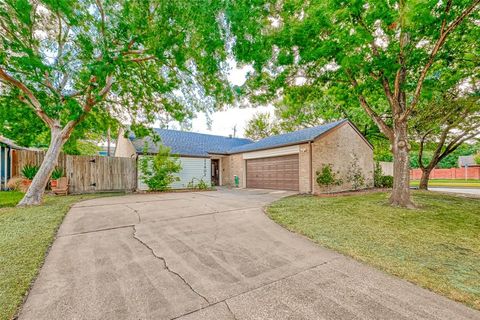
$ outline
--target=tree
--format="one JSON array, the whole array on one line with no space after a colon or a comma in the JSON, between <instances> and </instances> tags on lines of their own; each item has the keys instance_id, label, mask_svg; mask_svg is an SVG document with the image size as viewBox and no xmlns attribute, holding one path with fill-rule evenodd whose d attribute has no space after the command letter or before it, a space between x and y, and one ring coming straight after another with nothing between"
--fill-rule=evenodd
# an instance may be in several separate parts
<instances>
[{"instance_id":1,"label":"tree","mask_svg":"<svg viewBox=\"0 0 480 320\"><path fill-rule=\"evenodd\" d=\"M25 108L24 104L14 96L0 96L0 122L4 124L0 128L0 134L15 141L20 145L26 147L47 148L49 141L49 129L43 122L39 121L37 116L34 111L29 108ZM91 155L96 153L99 149L96 143L104 138L109 127L112 131L116 132L119 124L117 119L113 118L106 112L94 112L77 126L63 146L62 151L67 154L80 155Z\"/></svg>"},{"instance_id":2,"label":"tree","mask_svg":"<svg viewBox=\"0 0 480 320\"><path fill-rule=\"evenodd\" d=\"M419 167L422 171L422 176L418 187L427 191L430 173L439 163L439 162L459 148L464 143L479 136L480 134L480 96L476 94L465 96L461 96L457 91L439 94L439 97L428 102L426 106L419 106L412 118L412 123L411 127L418 140L419 147L417 156ZM427 147L431 147L433 151L426 163L424 151Z\"/></svg>"},{"instance_id":3,"label":"tree","mask_svg":"<svg viewBox=\"0 0 480 320\"><path fill-rule=\"evenodd\" d=\"M182 168L178 157L170 155L170 148L160 143L158 146L158 153L153 156L147 156L148 148L148 144L146 143L143 154L145 155L140 160L140 170L142 174L141 180L148 186L149 190L156 191L164 191L169 189L172 182L181 180L175 174L181 171Z\"/></svg>"},{"instance_id":4,"label":"tree","mask_svg":"<svg viewBox=\"0 0 480 320\"><path fill-rule=\"evenodd\" d=\"M106 0L53 1L39 0L9 0L0 3L0 97L14 97L23 103L23 107L34 111L37 122L42 121L49 131L49 147L39 171L19 205L30 205L40 203L46 185L63 146L77 127L94 114L106 113L111 119L131 116L133 124L153 122L158 113L169 113L174 119L181 120L192 113L192 109L213 108L232 99L231 90L225 81L222 71L222 62L225 58L224 36L218 22L220 3L212 0L207 3L183 0L175 1L153 0L147 1L133 0L110 1Z\"/></svg>"},{"instance_id":5,"label":"tree","mask_svg":"<svg viewBox=\"0 0 480 320\"><path fill-rule=\"evenodd\" d=\"M245 1L228 2L227 16L236 39L234 51L239 61L252 62L255 71L247 83L248 89L243 92L257 97L252 101L262 101L283 95L292 87L304 86L326 93L346 109L359 105L390 141L394 158L394 183L390 203L397 206L412 207L409 185L409 150L408 121L420 102L427 99L439 73L449 71L452 87L478 71L478 41L480 33L477 23L479 0L439 2L435 0L419 1L343 1L333 0L311 1Z\"/></svg>"},{"instance_id":6,"label":"tree","mask_svg":"<svg viewBox=\"0 0 480 320\"><path fill-rule=\"evenodd\" d=\"M245 136L255 141L265 138L270 136L280 134L281 130L278 124L275 119L271 117L269 113L257 113L248 121L245 130Z\"/></svg>"}]
</instances>

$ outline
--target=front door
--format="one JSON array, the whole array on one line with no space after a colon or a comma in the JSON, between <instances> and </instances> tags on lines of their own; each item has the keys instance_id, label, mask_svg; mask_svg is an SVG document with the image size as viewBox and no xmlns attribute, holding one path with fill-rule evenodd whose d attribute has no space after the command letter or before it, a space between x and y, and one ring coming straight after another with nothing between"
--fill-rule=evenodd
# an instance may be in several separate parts
<instances>
[{"instance_id":1,"label":"front door","mask_svg":"<svg viewBox=\"0 0 480 320\"><path fill-rule=\"evenodd\" d=\"M211 179L212 185L217 186L219 185L219 159L212 159L211 162Z\"/></svg>"}]
</instances>

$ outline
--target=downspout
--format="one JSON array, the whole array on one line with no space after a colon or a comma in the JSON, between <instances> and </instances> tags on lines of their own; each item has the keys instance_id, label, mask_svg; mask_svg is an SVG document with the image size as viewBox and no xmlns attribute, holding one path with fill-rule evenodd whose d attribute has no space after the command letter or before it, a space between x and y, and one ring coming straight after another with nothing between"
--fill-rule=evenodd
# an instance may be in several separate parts
<instances>
[{"instance_id":1,"label":"downspout","mask_svg":"<svg viewBox=\"0 0 480 320\"><path fill-rule=\"evenodd\" d=\"M312 152L312 144L310 140L309 143L309 175L310 179L309 180L310 184L309 189L310 189L310 193L313 194L313 169Z\"/></svg>"}]
</instances>

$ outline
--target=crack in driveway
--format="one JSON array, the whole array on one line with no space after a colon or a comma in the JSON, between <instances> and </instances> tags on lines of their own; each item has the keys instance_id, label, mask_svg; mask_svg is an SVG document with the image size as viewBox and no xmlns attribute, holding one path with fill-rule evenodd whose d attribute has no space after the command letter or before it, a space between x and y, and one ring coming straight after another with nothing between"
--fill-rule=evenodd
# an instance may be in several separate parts
<instances>
[{"instance_id":1,"label":"crack in driveway","mask_svg":"<svg viewBox=\"0 0 480 320\"><path fill-rule=\"evenodd\" d=\"M231 309L226 300L225 299L224 303L226 306L228 310L232 315L234 320L237 320L236 316Z\"/></svg>"},{"instance_id":2,"label":"crack in driveway","mask_svg":"<svg viewBox=\"0 0 480 320\"><path fill-rule=\"evenodd\" d=\"M191 291L198 295L200 297L209 305L210 305L210 303L207 298L194 289L186 280L185 278L184 278L178 273L172 270L168 265L165 258L156 254L152 247L151 247L145 242L139 238L136 234L137 230L136 229L136 225L132 225L133 231L133 238L135 239L148 249L149 249L153 256L158 259L162 261L164 265L164 268L169 272L177 276L183 283L189 287Z\"/></svg>"}]
</instances>

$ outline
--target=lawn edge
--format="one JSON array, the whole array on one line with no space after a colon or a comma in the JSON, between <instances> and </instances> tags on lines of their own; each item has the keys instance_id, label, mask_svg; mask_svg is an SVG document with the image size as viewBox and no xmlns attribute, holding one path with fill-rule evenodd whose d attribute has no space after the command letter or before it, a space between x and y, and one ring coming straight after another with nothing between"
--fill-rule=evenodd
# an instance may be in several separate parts
<instances>
[{"instance_id":1,"label":"lawn edge","mask_svg":"<svg viewBox=\"0 0 480 320\"><path fill-rule=\"evenodd\" d=\"M354 260L354 261L381 272L386 275L404 281L442 297L460 304L475 311L480 311L480 309L466 303L449 297L439 292L433 290L418 283L414 282L399 275L387 272L387 271L380 267L359 259L347 253L340 252L334 248L328 246L317 242L311 239L303 233L296 232L277 222L271 218L267 211L270 206L275 203L286 199L301 196L315 197L322 198L312 194L297 194L283 197L263 206L262 210L265 216L271 221L280 227L289 232L307 240L313 244L320 247ZM437 192L426 190L419 190L419 192L423 192L431 194L442 194L453 197L466 198L472 200L480 200L480 197L475 197L474 195L464 194ZM358 196L355 194L349 194L344 196L346 197L351 196ZM385 191L379 191L376 193L385 193ZM325 198L329 197L322 197Z\"/></svg>"},{"instance_id":2,"label":"lawn edge","mask_svg":"<svg viewBox=\"0 0 480 320\"><path fill-rule=\"evenodd\" d=\"M34 276L30 282L28 287L22 298L21 302L16 306L16 311L10 319L14 320L18 319L21 312L22 311L26 301L28 298L32 288L36 281L39 275L41 270L42 270L46 260L54 243L57 239L58 232L64 221L66 217L69 213L74 205L83 202L95 199L97 198L91 199L82 199L78 201L72 203L68 205L67 211L66 211L57 227L55 228L54 233L52 240L45 251L43 258L40 265L38 267ZM111 195L101 196L101 194L98 198L115 196L117 195ZM75 196L74 194L71 196Z\"/></svg>"}]
</instances>

